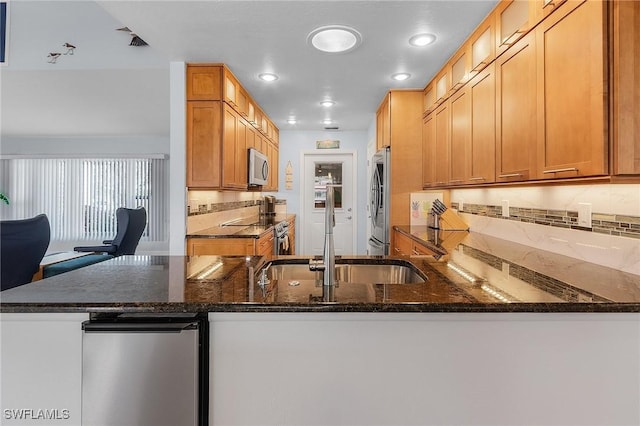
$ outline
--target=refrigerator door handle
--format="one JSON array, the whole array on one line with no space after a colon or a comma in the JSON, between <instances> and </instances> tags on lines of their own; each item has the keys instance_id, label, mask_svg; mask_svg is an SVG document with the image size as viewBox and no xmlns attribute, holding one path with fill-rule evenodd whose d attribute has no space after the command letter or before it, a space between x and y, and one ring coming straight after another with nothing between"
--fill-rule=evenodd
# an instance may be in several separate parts
<instances>
[{"instance_id":1,"label":"refrigerator door handle","mask_svg":"<svg viewBox=\"0 0 640 426\"><path fill-rule=\"evenodd\" d=\"M368 242L368 244L374 247L379 248L384 248L384 244L379 241L373 237L371 237Z\"/></svg>"}]
</instances>

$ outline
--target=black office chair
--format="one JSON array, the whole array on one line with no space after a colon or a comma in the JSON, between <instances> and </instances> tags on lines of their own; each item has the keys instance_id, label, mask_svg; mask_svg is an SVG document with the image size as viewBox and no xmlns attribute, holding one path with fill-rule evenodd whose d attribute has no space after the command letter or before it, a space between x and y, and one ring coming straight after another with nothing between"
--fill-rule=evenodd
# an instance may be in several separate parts
<instances>
[{"instance_id":1,"label":"black office chair","mask_svg":"<svg viewBox=\"0 0 640 426\"><path fill-rule=\"evenodd\" d=\"M0 221L0 289L4 290L26 284L31 282L34 274L39 270L40 263L50 243L50 226L48 218L44 213L29 219Z\"/></svg>"},{"instance_id":2,"label":"black office chair","mask_svg":"<svg viewBox=\"0 0 640 426\"><path fill-rule=\"evenodd\" d=\"M113 240L105 240L102 246L84 246L74 247L74 250L80 252L94 252L106 254L114 256L129 255L135 254L136 249L143 232L146 226L147 218L146 210L143 206L136 209L118 208L116 212L117 228L117 234Z\"/></svg>"}]
</instances>

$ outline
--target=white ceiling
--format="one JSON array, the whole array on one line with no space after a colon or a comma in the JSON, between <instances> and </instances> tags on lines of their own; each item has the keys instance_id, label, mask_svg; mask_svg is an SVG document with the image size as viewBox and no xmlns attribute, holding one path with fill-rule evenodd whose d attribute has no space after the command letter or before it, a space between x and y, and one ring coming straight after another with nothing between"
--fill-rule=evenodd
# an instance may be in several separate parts
<instances>
[{"instance_id":1,"label":"white ceiling","mask_svg":"<svg viewBox=\"0 0 640 426\"><path fill-rule=\"evenodd\" d=\"M242 0L193 1L35 1L13 0L10 4L8 66L1 67L2 103L2 135L53 135L168 134L169 110L169 61L225 62L280 129L322 130L324 118L332 118L342 130L366 130L385 92L392 88L422 88L484 17L496 5L496 0L444 1L296 1ZM353 25L363 36L362 46L347 54L328 54L317 51L307 45L307 34L317 27L331 24ZM419 32L435 33L438 38L434 44L421 48L408 46L408 38ZM129 34L114 29L127 25L149 43L149 47L129 47ZM55 64L46 63L48 52L64 52L63 42L77 45L74 55L62 55ZM260 72L274 72L280 77L275 83L265 83L256 78ZM400 71L412 73L412 78L402 83L391 80L390 75ZM337 103L330 109L322 108L318 102L329 97ZM293 114L300 122L292 126L285 122Z\"/></svg>"}]
</instances>

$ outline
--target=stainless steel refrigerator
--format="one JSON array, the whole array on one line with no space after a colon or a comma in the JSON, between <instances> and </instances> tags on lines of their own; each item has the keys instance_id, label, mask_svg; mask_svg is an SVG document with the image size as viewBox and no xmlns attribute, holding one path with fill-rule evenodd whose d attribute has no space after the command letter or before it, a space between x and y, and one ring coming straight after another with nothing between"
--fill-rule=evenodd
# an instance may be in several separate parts
<instances>
[{"instance_id":1,"label":"stainless steel refrigerator","mask_svg":"<svg viewBox=\"0 0 640 426\"><path fill-rule=\"evenodd\" d=\"M368 242L370 255L388 255L390 252L390 224L389 220L390 208L390 149L388 147L377 152L372 159L372 170L370 184L370 199L371 235Z\"/></svg>"}]
</instances>

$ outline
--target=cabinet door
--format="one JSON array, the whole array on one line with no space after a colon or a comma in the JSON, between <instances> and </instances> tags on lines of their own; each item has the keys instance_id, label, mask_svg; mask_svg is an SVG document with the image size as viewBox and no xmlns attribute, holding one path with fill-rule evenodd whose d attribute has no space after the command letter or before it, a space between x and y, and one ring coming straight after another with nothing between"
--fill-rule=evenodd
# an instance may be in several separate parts
<instances>
[{"instance_id":1,"label":"cabinet door","mask_svg":"<svg viewBox=\"0 0 640 426\"><path fill-rule=\"evenodd\" d=\"M222 77L222 67L218 66L198 66L188 65L186 79L187 89L186 97L188 101L195 100L222 100L222 95L221 83Z\"/></svg>"},{"instance_id":2,"label":"cabinet door","mask_svg":"<svg viewBox=\"0 0 640 426\"><path fill-rule=\"evenodd\" d=\"M221 101L188 101L187 106L187 186L191 188L219 188L221 184L220 172L222 128L221 117Z\"/></svg>"},{"instance_id":3,"label":"cabinet door","mask_svg":"<svg viewBox=\"0 0 640 426\"><path fill-rule=\"evenodd\" d=\"M225 69L224 78L224 101L231 105L234 109L238 109L238 101L239 83L232 74Z\"/></svg>"},{"instance_id":4,"label":"cabinet door","mask_svg":"<svg viewBox=\"0 0 640 426\"><path fill-rule=\"evenodd\" d=\"M433 83L426 86L423 92L423 110L424 114L430 113L433 109L435 102L435 86Z\"/></svg>"},{"instance_id":5,"label":"cabinet door","mask_svg":"<svg viewBox=\"0 0 640 426\"><path fill-rule=\"evenodd\" d=\"M468 154L469 161L468 178L468 183L487 183L495 181L495 148L496 140L495 136L496 126L495 113L496 115L495 104L496 93L495 86L495 66L491 64L471 80L468 84L468 89L470 98L471 120L470 148Z\"/></svg>"},{"instance_id":6,"label":"cabinet door","mask_svg":"<svg viewBox=\"0 0 640 426\"><path fill-rule=\"evenodd\" d=\"M413 242L411 238L400 232L394 230L394 245L393 249L392 254L397 255L411 255L413 247Z\"/></svg>"},{"instance_id":7,"label":"cabinet door","mask_svg":"<svg viewBox=\"0 0 640 426\"><path fill-rule=\"evenodd\" d=\"M451 97L450 104L451 123L449 149L450 167L449 184L454 185L460 185L466 183L468 176L469 163L468 158L470 153L471 125L471 106L469 90L465 88Z\"/></svg>"},{"instance_id":8,"label":"cabinet door","mask_svg":"<svg viewBox=\"0 0 640 426\"><path fill-rule=\"evenodd\" d=\"M469 41L470 45L471 63L471 75L475 75L475 73L479 72L493 61L495 57L495 32L494 17L491 13L478 27L470 37Z\"/></svg>"},{"instance_id":9,"label":"cabinet door","mask_svg":"<svg viewBox=\"0 0 640 426\"><path fill-rule=\"evenodd\" d=\"M379 150L390 145L391 141L391 129L390 124L391 120L390 113L390 99L391 95L387 93L377 112L376 119L376 140L377 150Z\"/></svg>"},{"instance_id":10,"label":"cabinet door","mask_svg":"<svg viewBox=\"0 0 640 426\"><path fill-rule=\"evenodd\" d=\"M612 117L612 130L614 146L613 173L617 175L635 175L640 174L640 112L640 2L615 2L612 6L613 27L612 50L617 56L617 60L614 64L611 75L612 85L613 110Z\"/></svg>"},{"instance_id":11,"label":"cabinet door","mask_svg":"<svg viewBox=\"0 0 640 426\"><path fill-rule=\"evenodd\" d=\"M208 255L254 255L254 243L255 239L251 238L215 238L211 239L207 238L187 238L187 256Z\"/></svg>"},{"instance_id":12,"label":"cabinet door","mask_svg":"<svg viewBox=\"0 0 640 426\"><path fill-rule=\"evenodd\" d=\"M496 43L497 48L496 57L504 52L532 28L536 25L538 21L537 10L539 6L536 1L526 0L502 0L495 9Z\"/></svg>"},{"instance_id":13,"label":"cabinet door","mask_svg":"<svg viewBox=\"0 0 640 426\"><path fill-rule=\"evenodd\" d=\"M585 1L576 6L576 2L566 2L540 24L536 32L537 39L539 80L543 110L539 117L539 131L541 135L538 153L539 171L542 178L555 178L600 175L608 173L607 154L608 144L606 126L607 113L605 77L606 61L606 36L604 15L605 1Z\"/></svg>"},{"instance_id":14,"label":"cabinet door","mask_svg":"<svg viewBox=\"0 0 640 426\"><path fill-rule=\"evenodd\" d=\"M226 188L234 188L237 186L236 177L236 173L237 163L236 165L237 153L236 151L237 147L236 141L238 130L238 120L235 111L229 106L225 104L224 106L223 121L223 134L222 157L222 186Z\"/></svg>"},{"instance_id":15,"label":"cabinet door","mask_svg":"<svg viewBox=\"0 0 640 426\"><path fill-rule=\"evenodd\" d=\"M530 32L496 60L496 82L497 88L496 111L496 181L520 181L527 180L533 177L536 165L535 157L537 138L537 104L538 88L536 84L536 54L534 33Z\"/></svg>"},{"instance_id":16,"label":"cabinet door","mask_svg":"<svg viewBox=\"0 0 640 426\"><path fill-rule=\"evenodd\" d=\"M235 180L237 185L243 189L248 188L248 162L247 147L249 143L250 136L253 130L246 121L239 116L237 116L236 151L236 167Z\"/></svg>"},{"instance_id":17,"label":"cabinet door","mask_svg":"<svg viewBox=\"0 0 640 426\"><path fill-rule=\"evenodd\" d=\"M447 184L449 180L449 154L448 150L450 138L450 115L449 102L445 102L436 109L434 113L435 127L435 160L434 164L435 176L435 186L443 186Z\"/></svg>"},{"instance_id":18,"label":"cabinet door","mask_svg":"<svg viewBox=\"0 0 640 426\"><path fill-rule=\"evenodd\" d=\"M423 188L428 188L434 186L436 181L435 171L436 157L436 142L435 138L436 134L435 121L435 114L429 114L423 119L422 138L422 154L423 152L422 164Z\"/></svg>"}]
</instances>

